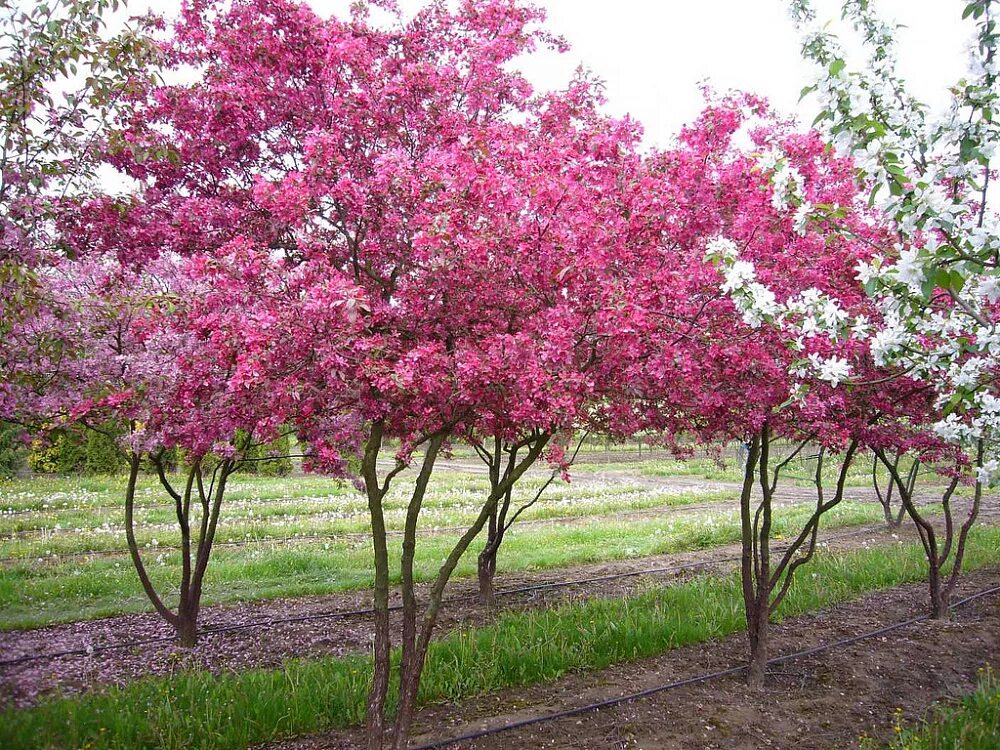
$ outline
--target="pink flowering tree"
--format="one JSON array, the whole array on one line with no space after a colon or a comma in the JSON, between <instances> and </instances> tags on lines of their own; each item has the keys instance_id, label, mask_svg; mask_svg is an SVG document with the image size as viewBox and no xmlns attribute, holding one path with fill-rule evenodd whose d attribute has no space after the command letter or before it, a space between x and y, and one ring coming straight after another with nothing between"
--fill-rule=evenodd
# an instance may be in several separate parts
<instances>
[{"instance_id":1,"label":"pink flowering tree","mask_svg":"<svg viewBox=\"0 0 1000 750\"><path fill-rule=\"evenodd\" d=\"M317 410L317 423L301 425L302 432L320 451L336 452L326 420L358 415L365 437L361 472L374 530L376 627L375 677L369 704L369 743L381 745L389 680L388 555L382 502L393 480L418 450L417 475L407 510L400 561L403 606L399 696L393 728L394 747L405 747L424 662L446 586L459 560L492 517L509 523L509 498L518 481L541 457L560 467L567 461L558 437L587 419L588 408L609 389L618 285L608 261L625 237L613 231L624 219L615 180L636 139L627 125L591 130L591 122L577 113L589 110L590 89L582 84L559 96L522 104L526 123L492 122L486 130L465 130L452 149L434 153L429 162L395 159L378 185L404 185L405 194L393 199L402 204L413 250L384 255L383 231L398 239L397 215L380 216L366 225L364 242L352 244L345 268L371 269L356 275L357 283L370 289L369 308L363 311L372 333L358 371L359 399L348 404L330 401ZM463 439L481 447L485 437L499 447L490 489L476 518L450 551L434 579L423 608L415 596L413 571L420 507L441 449ZM385 437L400 439L403 446L388 470L380 471L379 459ZM338 184L322 180L314 189L335 192Z\"/></svg>"},{"instance_id":2,"label":"pink flowering tree","mask_svg":"<svg viewBox=\"0 0 1000 750\"><path fill-rule=\"evenodd\" d=\"M274 439L296 411L296 392L262 376L270 367L292 374L304 355L294 327L317 319L327 337L344 336L354 328L342 312L353 293L349 284L315 285L302 269L293 274L280 263L270 263L246 241L233 241L211 260L161 257L132 270L105 256L67 260L39 269L37 284L43 304L11 330L9 337L14 388L4 417L41 430L73 426L105 433L110 424L122 427L107 434L118 442L129 466L124 509L126 539L131 558L144 590L157 612L173 627L182 646L196 643L202 591L229 477L246 464L255 448ZM175 509L180 538L182 574L175 603L151 581L136 539L134 515L136 484L145 461L151 464ZM182 485L175 485L164 464L164 452L180 448L185 461Z\"/></svg>"},{"instance_id":3,"label":"pink flowering tree","mask_svg":"<svg viewBox=\"0 0 1000 750\"><path fill-rule=\"evenodd\" d=\"M248 329L209 338L241 364L226 378L232 389L240 382L288 396L260 398L309 446L308 468L353 473L367 496L373 533L375 628L373 683L368 703L368 746L383 747L391 720L393 747L406 745L426 653L452 571L517 481L541 458L557 466L566 461L558 437L582 423L610 389L623 310L621 269L614 263L629 238L630 215L621 180L637 167L635 127L597 116L599 94L584 78L551 95L536 96L511 62L539 44L560 45L539 28L540 11L511 0L432 5L411 20L383 29L370 22L364 4L348 19L321 19L305 6L285 0L245 0L233 3L189 2L163 49L168 65L197 72L196 82L152 87L137 98L120 140L110 144L114 163L145 186L140 196L126 203L94 202L78 217L75 234L125 261L175 255L186 258L203 275L237 242L246 267L276 265L299 282L278 315L254 295L235 301L233 316L249 317ZM518 448L440 568L423 603L416 598L414 563L421 507L439 455L457 441L495 441ZM390 554L382 502L400 474L411 467L416 471L405 518L399 566L403 602L398 695L393 719L388 708L393 639L389 621ZM111 234L104 221L112 211L123 216ZM332 287L341 297L311 310ZM341 320L355 326L351 336L338 335ZM402 447L385 457L390 438ZM254 310L276 322L261 326Z\"/></svg>"},{"instance_id":4,"label":"pink flowering tree","mask_svg":"<svg viewBox=\"0 0 1000 750\"><path fill-rule=\"evenodd\" d=\"M3 122L4 145L0 152L0 337L6 337L18 321L30 315L39 302L34 274L39 264L60 251L53 226L65 201L93 192L94 172L109 119L119 110L125 93L149 77L156 51L146 38L147 22L140 20L113 36L104 30L104 19L114 4L108 0L66 3L53 0L5 4L0 11L0 46L4 51L0 64L0 118ZM0 411L14 388L6 347L0 359Z\"/></svg>"},{"instance_id":5,"label":"pink flowering tree","mask_svg":"<svg viewBox=\"0 0 1000 750\"><path fill-rule=\"evenodd\" d=\"M626 256L647 257L657 238L641 215L648 188L636 148L638 134L631 122L611 120L597 113L601 92L581 79L566 92L544 98L533 139L535 152L532 159L510 159L525 201L516 230L535 258L524 257L519 274L530 264L538 269L529 287L538 291L524 295L502 322L510 329L520 325L530 338L540 340L561 339L573 352L559 378L566 390L562 409L548 408L550 443L547 457L552 469L540 488L521 504L514 502L512 485L501 494L487 521L485 543L477 558L480 593L487 606L494 606L494 578L499 550L519 517L542 498L545 491L560 473L565 479L586 435L594 429L627 432L638 428L636 421L611 425L605 415L633 398L624 378L626 364L635 354L617 334L628 327L633 310L626 297L639 263L624 264ZM539 419L524 409L532 401L509 398L517 390L508 385L481 400L483 415L467 438L486 465L492 495L517 464L519 455L540 437L534 431ZM506 361L509 372L495 372L495 381L545 380L523 368L517 356ZM537 365L551 370L544 357ZM484 383L484 395L494 389Z\"/></svg>"},{"instance_id":6,"label":"pink flowering tree","mask_svg":"<svg viewBox=\"0 0 1000 750\"><path fill-rule=\"evenodd\" d=\"M673 398L667 412L693 411L692 424L706 434L745 441L749 448L740 503L743 555L741 570L750 649L749 682L758 687L763 681L768 655L768 621L790 589L797 571L814 556L822 517L843 500L847 473L860 450L901 445L893 424L926 413L930 396L926 385L908 378L886 378L863 343L879 313L855 277L855 265L870 258L886 234L864 211L855 208L856 189L851 162L833 157L817 134L799 134L769 114L760 100L741 96L711 105L694 125L683 132L678 149L657 156L654 167L670 187L663 197L676 213L674 240L706 255L705 268L688 276L687 295L693 305L690 349L701 354L683 359L671 346L648 359L646 384L667 395L676 389L671 363L696 371L704 387ZM816 509L781 552L771 550L774 498L783 469L808 450L817 452ZM827 487L823 468L836 460L834 488ZM793 445L785 456L775 455L778 441ZM739 148L734 139L742 130L751 146ZM853 329L844 336L845 320Z\"/></svg>"}]
</instances>

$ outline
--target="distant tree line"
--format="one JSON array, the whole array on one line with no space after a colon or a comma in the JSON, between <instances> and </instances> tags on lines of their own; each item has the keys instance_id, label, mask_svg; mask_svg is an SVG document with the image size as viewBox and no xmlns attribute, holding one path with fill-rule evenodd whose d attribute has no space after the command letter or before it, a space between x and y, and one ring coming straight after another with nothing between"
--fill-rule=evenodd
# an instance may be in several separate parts
<instances>
[{"instance_id":1,"label":"distant tree line","mask_svg":"<svg viewBox=\"0 0 1000 750\"><path fill-rule=\"evenodd\" d=\"M75 427L54 430L45 436L36 436L26 443L22 437L23 429L11 423L0 423L0 479L10 479L22 472L29 471L34 474L71 475L111 475L123 473L127 470L127 460L113 437L117 432L113 424L103 425L101 432ZM286 476L293 468L290 456L291 436L283 435L274 441L251 448L245 466L241 469L244 473L261 476ZM175 449L165 452L163 462L168 469L175 470L186 463L182 450Z\"/></svg>"}]
</instances>

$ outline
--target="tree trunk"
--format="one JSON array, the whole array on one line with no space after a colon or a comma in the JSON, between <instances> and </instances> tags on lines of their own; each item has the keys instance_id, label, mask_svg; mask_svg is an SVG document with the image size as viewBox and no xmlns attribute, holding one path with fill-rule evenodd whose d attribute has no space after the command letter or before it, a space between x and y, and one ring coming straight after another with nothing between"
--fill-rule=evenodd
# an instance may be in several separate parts
<instances>
[{"instance_id":1,"label":"tree trunk","mask_svg":"<svg viewBox=\"0 0 1000 750\"><path fill-rule=\"evenodd\" d=\"M769 609L766 601L762 602L758 600L755 604L753 611L747 613L750 658L748 668L748 684L751 689L758 690L763 689L768 659Z\"/></svg>"},{"instance_id":2,"label":"tree trunk","mask_svg":"<svg viewBox=\"0 0 1000 750\"><path fill-rule=\"evenodd\" d=\"M478 579L480 600L489 612L493 612L496 606L495 583L494 585L496 566L497 550L490 540L478 557Z\"/></svg>"},{"instance_id":3,"label":"tree trunk","mask_svg":"<svg viewBox=\"0 0 1000 750\"><path fill-rule=\"evenodd\" d=\"M480 600L490 613L495 609L495 591L494 582L496 567L496 560L499 543L500 529L500 521L498 509L494 508L490 514L487 526L487 539L484 547L477 559L477 568ZM489 467L490 489L491 496L497 493L500 482L500 463L502 452L502 442L497 438L493 462Z\"/></svg>"},{"instance_id":4,"label":"tree trunk","mask_svg":"<svg viewBox=\"0 0 1000 750\"><path fill-rule=\"evenodd\" d=\"M957 540L958 544L952 564L952 570L949 580L945 581L942 569L949 559L956 537L951 505L951 498L959 483L960 477L955 475L942 497L945 525L940 545L933 523L922 516L912 500L917 470L912 467L908 478L904 480L882 450L876 450L876 454L889 472L899 491L900 498L907 513L914 522L920 538L928 565L928 582L931 618L937 620L948 617L951 594L960 571L967 535L977 517L981 496L982 484L977 480L973 505L968 518L959 531ZM976 465L977 470L983 466L984 446L980 440Z\"/></svg>"},{"instance_id":5,"label":"tree trunk","mask_svg":"<svg viewBox=\"0 0 1000 750\"><path fill-rule=\"evenodd\" d=\"M125 523L126 539L130 557L144 591L157 612L163 619L176 629L178 624L178 616L166 606L154 587L142 560L141 552L135 537L134 514L134 504L138 477L141 465L141 458L139 454L133 454L129 457L130 471L126 490L125 505Z\"/></svg>"},{"instance_id":6,"label":"tree trunk","mask_svg":"<svg viewBox=\"0 0 1000 750\"><path fill-rule=\"evenodd\" d=\"M428 596L419 634L409 648L405 642L402 657L399 702L394 727L393 750L406 750L415 709L420 680L426 659L426 655L441 607L446 586L459 561L496 511L497 504L500 498L506 496L514 484L535 461L542 452L551 436L544 435L531 446L526 457L519 464L510 466L502 481L491 493L487 502L476 519L454 546L439 570ZM404 553L404 587L406 583L405 571L408 561Z\"/></svg>"},{"instance_id":7,"label":"tree trunk","mask_svg":"<svg viewBox=\"0 0 1000 750\"><path fill-rule=\"evenodd\" d=\"M893 516L891 512L887 510L886 519L887 525L892 529L898 529L902 526L906 513L905 507L901 506L896 514Z\"/></svg>"},{"instance_id":8,"label":"tree trunk","mask_svg":"<svg viewBox=\"0 0 1000 750\"><path fill-rule=\"evenodd\" d=\"M389 579L387 542L382 502L385 493L378 481L376 464L382 441L382 427L377 422L366 446L362 471L366 487L372 530L374 565L373 606L374 610L373 677L366 705L366 734L368 750L382 750L385 731L385 705L389 687L391 647L389 615Z\"/></svg>"},{"instance_id":9,"label":"tree trunk","mask_svg":"<svg viewBox=\"0 0 1000 750\"><path fill-rule=\"evenodd\" d=\"M393 750L406 750L413 718L415 711L420 680L426 660L426 655L429 641L421 637L414 650L410 653L406 663L402 668L400 683L400 696L393 740Z\"/></svg>"},{"instance_id":10,"label":"tree trunk","mask_svg":"<svg viewBox=\"0 0 1000 750\"><path fill-rule=\"evenodd\" d=\"M942 578L940 566L932 561L929 566L929 579L928 577L931 606L931 618L937 620L942 620L947 618L949 610L949 597L946 589L942 582Z\"/></svg>"},{"instance_id":11,"label":"tree trunk","mask_svg":"<svg viewBox=\"0 0 1000 750\"><path fill-rule=\"evenodd\" d=\"M516 445L505 452L503 440L495 438L492 461L489 466L490 498L502 497L502 501L493 499L494 506L490 513L486 527L487 531L487 541L477 560L479 590L480 600L489 612L495 611L495 578L498 552L503 540L512 498L512 488L508 487L506 492L501 493L500 486L506 480L516 464L518 450ZM506 453L507 465L503 468L503 460Z\"/></svg>"},{"instance_id":12,"label":"tree trunk","mask_svg":"<svg viewBox=\"0 0 1000 750\"><path fill-rule=\"evenodd\" d=\"M744 469L744 480L740 499L741 537L742 552L741 559L741 580L745 614L749 644L750 658L748 680L751 687L759 687L763 682L764 667L766 663L766 638L767 602L765 598L763 609L760 605L760 584L758 552L755 537L754 515L752 511L752 491L755 479L755 472L761 457L761 435L756 433L749 445L747 459ZM761 617L765 622L761 628Z\"/></svg>"},{"instance_id":13,"label":"tree trunk","mask_svg":"<svg viewBox=\"0 0 1000 750\"><path fill-rule=\"evenodd\" d=\"M194 647L198 641L197 611L179 611L175 629L179 645L186 648Z\"/></svg>"}]
</instances>

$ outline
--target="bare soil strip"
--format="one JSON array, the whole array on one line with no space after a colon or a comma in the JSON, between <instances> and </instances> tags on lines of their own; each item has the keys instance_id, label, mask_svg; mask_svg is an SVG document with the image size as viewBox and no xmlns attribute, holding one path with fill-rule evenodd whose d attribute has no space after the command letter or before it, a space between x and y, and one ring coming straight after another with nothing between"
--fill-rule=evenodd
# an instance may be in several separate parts
<instances>
[{"instance_id":1,"label":"bare soil strip","mask_svg":"<svg viewBox=\"0 0 1000 750\"><path fill-rule=\"evenodd\" d=\"M927 621L891 634L803 658L774 668L762 693L751 692L737 676L663 693L619 706L452 746L466 750L498 750L510 748L555 748L567 750L620 750L631 748L674 750L759 750L763 748L826 750L854 748L861 733L885 740L892 734L895 710L902 709L903 721L917 720L933 702L973 691L979 668L1000 659L1000 597L989 597L957 611L948 622ZM665 683L738 665L745 658L745 638L736 635L723 640L677 649L660 656L591 673L572 675L553 683L491 694L453 706L432 707L419 713L413 745L614 698ZM903 621L926 611L926 586L914 584L872 594L847 604L788 620L773 629L773 655L796 652ZM269 750L350 750L364 746L359 730L298 739L269 746ZM1000 567L967 574L957 596L1000 584Z\"/></svg>"},{"instance_id":2,"label":"bare soil strip","mask_svg":"<svg viewBox=\"0 0 1000 750\"><path fill-rule=\"evenodd\" d=\"M0 667L0 705L28 706L49 692L78 693L101 685L126 683L144 675L167 675L181 669L206 669L217 673L278 666L289 657L339 656L368 650L372 635L369 618L362 616L331 620L323 619L204 635L196 648L182 649L169 642L133 649L104 650L87 656L69 656ZM497 581L500 589L558 584L500 599L504 609L520 609L549 606L572 599L627 596L654 585L687 580L698 573L733 570L739 549L735 544L712 549L533 572L501 574ZM22 631L0 632L0 658L7 659L58 651L169 637L171 631L155 614L133 614ZM204 609L202 620L204 628L225 627L282 618L370 608L370 592L359 591L323 596L215 606ZM458 578L449 589L449 600L461 600L460 606L445 607L438 633L441 637L454 628L486 624L492 617L476 600L475 581ZM830 532L826 537L829 549L854 549L865 546L896 543L916 538L908 528L894 532L879 525ZM645 572L667 566L681 569L653 574ZM625 578L607 578L624 574L638 574ZM579 585L560 585L583 580Z\"/></svg>"}]
</instances>

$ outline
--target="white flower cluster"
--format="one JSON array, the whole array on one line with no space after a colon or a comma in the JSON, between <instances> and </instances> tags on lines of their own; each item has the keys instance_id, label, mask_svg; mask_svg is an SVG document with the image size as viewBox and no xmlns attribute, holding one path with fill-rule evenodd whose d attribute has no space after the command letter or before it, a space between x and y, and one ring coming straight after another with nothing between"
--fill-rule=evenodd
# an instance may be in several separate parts
<instances>
[{"instance_id":1,"label":"white flower cluster","mask_svg":"<svg viewBox=\"0 0 1000 750\"><path fill-rule=\"evenodd\" d=\"M754 328L760 327L764 322L775 320L783 311L773 292L757 280L756 271L752 263L739 258L737 247L733 241L724 237L715 237L707 243L706 257L719 265L724 277L724 282L721 286L721 291L731 297L742 314L744 322Z\"/></svg>"},{"instance_id":2,"label":"white flower cluster","mask_svg":"<svg viewBox=\"0 0 1000 750\"><path fill-rule=\"evenodd\" d=\"M970 449L974 441L987 440L987 463L1000 461L1000 424L989 400L1000 365L1000 334L991 305L1000 302L1000 219L988 206L991 163L1000 140L1000 75L992 17L985 3L969 2L965 12L976 29L967 77L952 88L952 105L937 117L911 96L896 71L896 31L876 14L871 3L853 0L844 1L844 18L852 24L869 53L868 65L861 71L848 71L844 49L828 29L819 27L810 0L789 0L792 17L802 32L805 55L820 67L815 89L824 113L825 133L839 153L851 156L874 202L897 234L894 263L880 258L858 266L858 279L870 290L883 313L883 321L868 339L876 365L900 367L933 384L945 414L934 429L942 438ZM996 466L984 472L993 478Z\"/></svg>"},{"instance_id":3,"label":"white flower cluster","mask_svg":"<svg viewBox=\"0 0 1000 750\"><path fill-rule=\"evenodd\" d=\"M707 245L706 256L720 267L725 280L720 289L732 298L747 325L756 328L767 322L788 334L789 345L794 351L805 349L805 339L820 335L828 336L832 341L842 337L848 329L856 335L868 335L869 321L862 315L851 321L849 314L834 299L814 288L807 289L783 304L778 301L774 292L757 280L756 270L751 262L739 258L736 244L727 238L715 237ZM802 380L812 375L834 387L851 378L851 368L847 360L840 357L823 358L814 353L794 364L791 374ZM790 395L791 400L800 400L807 390L802 383L794 383Z\"/></svg>"},{"instance_id":4,"label":"white flower cluster","mask_svg":"<svg viewBox=\"0 0 1000 750\"><path fill-rule=\"evenodd\" d=\"M836 387L838 384L847 380L851 377L851 368L847 360L836 356L825 359L814 353L809 355L809 360L819 379L830 383L832 387Z\"/></svg>"},{"instance_id":5,"label":"white flower cluster","mask_svg":"<svg viewBox=\"0 0 1000 750\"><path fill-rule=\"evenodd\" d=\"M836 300L815 288L808 288L795 297L789 299L785 306L786 313L781 323L787 325L794 322L797 327L794 347L798 349L804 348L804 339L823 334L833 340L841 339L849 322L849 315ZM854 323L863 331L867 330L867 319L862 317Z\"/></svg>"},{"instance_id":6,"label":"white flower cluster","mask_svg":"<svg viewBox=\"0 0 1000 750\"><path fill-rule=\"evenodd\" d=\"M776 146L757 155L757 164L762 171L770 173L770 180L772 187L771 204L776 212L793 212L793 223L795 231L801 236L805 234L809 218L814 210L813 205L807 200L805 192L805 182L803 176L795 167L791 165L785 155Z\"/></svg>"}]
</instances>

